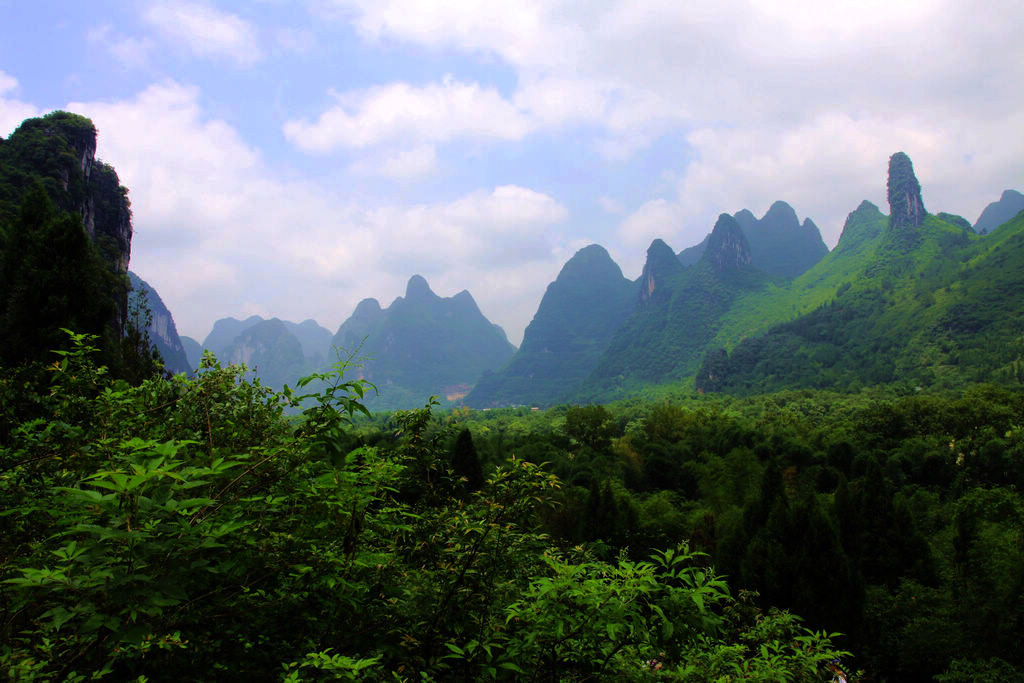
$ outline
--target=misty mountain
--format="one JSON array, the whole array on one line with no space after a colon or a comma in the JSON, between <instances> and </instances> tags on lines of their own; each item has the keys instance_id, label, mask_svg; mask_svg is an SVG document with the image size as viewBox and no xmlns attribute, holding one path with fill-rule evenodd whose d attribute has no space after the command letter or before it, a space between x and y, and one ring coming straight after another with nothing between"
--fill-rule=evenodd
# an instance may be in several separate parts
<instances>
[{"instance_id":1,"label":"misty mountain","mask_svg":"<svg viewBox=\"0 0 1024 683\"><path fill-rule=\"evenodd\" d=\"M285 384L293 385L298 378L325 368L331 360L330 351L331 333L311 319L298 323L273 318L268 320L255 315L242 320L230 317L217 320L202 345L202 349L211 351L223 364L234 363L244 363L267 385L279 389Z\"/></svg>"},{"instance_id":2,"label":"misty mountain","mask_svg":"<svg viewBox=\"0 0 1024 683\"><path fill-rule=\"evenodd\" d=\"M1008 189L1004 191L998 201L990 203L982 212L973 227L975 231L979 233L992 231L996 228L1012 219L1024 209L1024 194L1017 191Z\"/></svg>"},{"instance_id":3,"label":"misty mountain","mask_svg":"<svg viewBox=\"0 0 1024 683\"><path fill-rule=\"evenodd\" d=\"M487 320L468 291L464 290L451 297L440 297L432 291L424 277L415 274L408 282L405 296L397 298L384 310L374 299L365 300L358 305L352 316L341 325L333 340L333 345L350 352L358 350L359 375L375 384L380 393L368 402L375 408L411 407L423 405L432 394L453 402L464 397L485 371L501 368L516 351L501 328Z\"/></svg>"},{"instance_id":4,"label":"misty mountain","mask_svg":"<svg viewBox=\"0 0 1024 683\"><path fill-rule=\"evenodd\" d=\"M258 376L263 384L279 389L286 384L294 385L296 379L311 373L317 369L315 362L304 355L302 346L300 341L284 322L276 318L266 320L259 320L239 333L225 349L222 362L238 364L244 364Z\"/></svg>"},{"instance_id":5,"label":"misty mountain","mask_svg":"<svg viewBox=\"0 0 1024 683\"><path fill-rule=\"evenodd\" d=\"M190 368L195 369L199 367L202 357L203 349L201 344L193 338L182 335L180 338Z\"/></svg>"},{"instance_id":6,"label":"misty mountain","mask_svg":"<svg viewBox=\"0 0 1024 683\"><path fill-rule=\"evenodd\" d=\"M761 219L757 219L751 211L744 209L733 215L748 241L752 264L766 273L789 278L797 277L823 258L828 252L817 226L808 218L801 223L790 205L782 201L775 201ZM704 252L710 238L710 233L702 242L679 252L678 259L684 265L689 266L697 263Z\"/></svg>"}]
</instances>

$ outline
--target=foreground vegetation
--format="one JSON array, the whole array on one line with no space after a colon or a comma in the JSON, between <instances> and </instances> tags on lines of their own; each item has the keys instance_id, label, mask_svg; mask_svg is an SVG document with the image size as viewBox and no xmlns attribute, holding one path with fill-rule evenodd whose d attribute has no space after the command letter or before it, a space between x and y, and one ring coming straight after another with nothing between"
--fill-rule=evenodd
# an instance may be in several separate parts
<instances>
[{"instance_id":1,"label":"foreground vegetation","mask_svg":"<svg viewBox=\"0 0 1024 683\"><path fill-rule=\"evenodd\" d=\"M240 367L222 368L210 357L198 378L150 379L134 387L93 364L89 336L77 335L53 365L31 364L3 371L0 381L0 549L2 581L0 667L12 680L203 680L246 677L272 680L418 678L583 680L712 679L820 680L838 651L827 634L808 631L789 613L758 608L751 594L735 594L681 536L639 562L624 554L605 560L584 545L559 542L539 529L560 496L560 480L534 463L508 456L484 478L472 459L453 458L430 407L391 415L386 437L368 440L353 432L352 416L360 412L363 385L334 375L299 422L284 417L284 405L299 398L289 390L280 395L241 379Z\"/></svg>"}]
</instances>

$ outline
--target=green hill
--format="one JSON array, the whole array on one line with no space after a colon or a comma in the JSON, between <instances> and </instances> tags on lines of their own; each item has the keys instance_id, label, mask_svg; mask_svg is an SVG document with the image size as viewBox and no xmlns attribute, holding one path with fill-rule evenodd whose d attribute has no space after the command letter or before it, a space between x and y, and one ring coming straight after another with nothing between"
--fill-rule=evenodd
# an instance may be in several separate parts
<instances>
[{"instance_id":1,"label":"green hill","mask_svg":"<svg viewBox=\"0 0 1024 683\"><path fill-rule=\"evenodd\" d=\"M832 289L834 296L807 314L772 327L763 335L744 339L728 353L724 350L709 353L698 375L697 385L701 390L752 393L784 388L815 387L848 390L866 385L897 382L912 386L954 387L970 381L1022 381L1024 305L1018 293L1024 290L1024 216L1019 216L982 239L966 226L924 214L917 226L905 220L920 204L898 191L893 211L904 219L885 219L864 205L848 219L847 227L856 229L821 264L795 283L788 297L793 300L800 284L819 296ZM843 268L829 268L829 260L842 263ZM915 187L916 177L907 183Z\"/></svg>"},{"instance_id":2,"label":"green hill","mask_svg":"<svg viewBox=\"0 0 1024 683\"><path fill-rule=\"evenodd\" d=\"M749 246L737 221L727 214L721 214L709 238L707 247L697 264L685 269L667 245L659 239L652 243L640 282L639 300L636 310L615 335L593 371L582 386L579 397L589 400L604 400L625 395L645 385L686 381L697 369L706 346L714 337L733 301L741 292L766 288L772 278L752 265Z\"/></svg>"}]
</instances>

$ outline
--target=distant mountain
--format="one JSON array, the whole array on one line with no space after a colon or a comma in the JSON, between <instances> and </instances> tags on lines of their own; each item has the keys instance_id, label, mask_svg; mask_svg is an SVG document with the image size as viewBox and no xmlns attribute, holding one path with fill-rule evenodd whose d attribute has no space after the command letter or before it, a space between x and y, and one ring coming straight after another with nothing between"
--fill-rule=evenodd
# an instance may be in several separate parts
<instances>
[{"instance_id":1,"label":"distant mountain","mask_svg":"<svg viewBox=\"0 0 1024 683\"><path fill-rule=\"evenodd\" d=\"M485 373L465 401L467 405L478 407L517 404L551 404L571 396L577 384L591 372L615 332L631 313L637 302L637 284L625 278L604 247L591 245L580 250L565 264L554 282L549 284L533 319L525 331L522 344L507 366L494 373Z\"/></svg>"},{"instance_id":2,"label":"distant mountain","mask_svg":"<svg viewBox=\"0 0 1024 683\"><path fill-rule=\"evenodd\" d=\"M223 318L216 321L211 331L202 343L202 348L212 352L220 361L227 363L228 350L232 345L235 339L247 329L263 321L262 317L254 315L244 320L240 320L233 317Z\"/></svg>"},{"instance_id":3,"label":"distant mountain","mask_svg":"<svg viewBox=\"0 0 1024 683\"><path fill-rule=\"evenodd\" d=\"M202 344L202 349L211 351L223 363L243 363L256 373L264 384L279 389L285 384L293 385L297 379L327 366L331 360L328 352L331 340L331 333L311 319L300 323L280 320L276 318L267 320L255 315L242 320L231 317L217 320L213 328Z\"/></svg>"},{"instance_id":4,"label":"distant mountain","mask_svg":"<svg viewBox=\"0 0 1024 683\"><path fill-rule=\"evenodd\" d=\"M295 380L315 370L316 366L304 356L302 346L298 338L291 332L283 321L275 318L268 320L260 320L242 331L225 350L223 362L246 365L259 377L262 383L279 390L285 383L294 385Z\"/></svg>"},{"instance_id":5,"label":"distant mountain","mask_svg":"<svg viewBox=\"0 0 1024 683\"><path fill-rule=\"evenodd\" d=\"M1024 382L1021 360L1020 321L1024 319L1024 300L1017 294L1024 289L1024 215L1019 215L990 237L981 238L949 214L927 215L919 198L919 185L909 161L894 155L889 174L890 215L888 219L866 202L851 215L836 251L806 275L825 281L825 269L843 272L842 283L829 301L810 312L739 342L730 352L719 350L708 353L695 380L699 390L751 393L789 388L812 387L851 390L874 384L901 383L912 386L956 386L972 381Z\"/></svg>"},{"instance_id":6,"label":"distant mountain","mask_svg":"<svg viewBox=\"0 0 1024 683\"><path fill-rule=\"evenodd\" d=\"M299 342L304 356L313 365L318 367L331 363L334 359L329 353L332 340L331 332L311 319L307 319L301 323L296 323L288 321L282 321L287 329L292 333Z\"/></svg>"},{"instance_id":7,"label":"distant mountain","mask_svg":"<svg viewBox=\"0 0 1024 683\"><path fill-rule=\"evenodd\" d=\"M190 373L198 366L191 365L182 342L178 335L173 317L155 289L139 277L136 273L129 271L130 284L133 296L144 294L144 301L151 314L151 319L148 329L150 338L163 359L165 370L173 374Z\"/></svg>"},{"instance_id":8,"label":"distant mountain","mask_svg":"<svg viewBox=\"0 0 1024 683\"><path fill-rule=\"evenodd\" d=\"M358 374L376 384L381 394L367 402L374 409L422 406L432 394L456 402L464 397L484 372L502 367L515 352L502 329L485 318L468 291L464 290L452 297L441 298L433 292L423 277L416 275L409 280L405 296L396 298L388 308L382 309L374 299L362 300L351 317L342 324L334 337L333 345L351 351L358 348L362 366Z\"/></svg>"},{"instance_id":9,"label":"distant mountain","mask_svg":"<svg viewBox=\"0 0 1024 683\"><path fill-rule=\"evenodd\" d=\"M202 345L193 338L182 335L180 338L190 368L195 369L199 367L201 361L203 350Z\"/></svg>"},{"instance_id":10,"label":"distant mountain","mask_svg":"<svg viewBox=\"0 0 1024 683\"><path fill-rule=\"evenodd\" d=\"M706 346L715 336L724 316L738 295L767 286L773 278L752 265L749 245L737 220L728 214L721 214L709 238L699 262L685 269L669 247L661 240L655 240L648 250L647 260L640 279L636 309L615 334L590 375L583 384L579 397L589 400L605 400L626 395L644 385L686 380L698 369Z\"/></svg>"},{"instance_id":11,"label":"distant mountain","mask_svg":"<svg viewBox=\"0 0 1024 683\"><path fill-rule=\"evenodd\" d=\"M823 258L828 252L816 225L808 218L801 223L790 205L782 201L776 201L759 221L747 208L737 212L733 217L742 230L748 242L753 265L770 274L790 278L799 276ZM699 244L679 252L678 259L684 265L692 265L698 262L707 246L710 235Z\"/></svg>"},{"instance_id":12,"label":"distant mountain","mask_svg":"<svg viewBox=\"0 0 1024 683\"><path fill-rule=\"evenodd\" d=\"M1024 194L1017 191L1008 189L1004 191L999 200L988 205L982 212L974 225L974 230L979 233L991 232L996 228L1012 219L1024 209Z\"/></svg>"}]
</instances>

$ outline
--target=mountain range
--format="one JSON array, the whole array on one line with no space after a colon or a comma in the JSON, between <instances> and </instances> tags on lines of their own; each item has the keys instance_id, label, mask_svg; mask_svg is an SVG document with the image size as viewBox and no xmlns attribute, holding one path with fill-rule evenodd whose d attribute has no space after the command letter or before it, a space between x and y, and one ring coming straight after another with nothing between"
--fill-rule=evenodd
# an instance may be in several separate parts
<instances>
[{"instance_id":1,"label":"mountain range","mask_svg":"<svg viewBox=\"0 0 1024 683\"><path fill-rule=\"evenodd\" d=\"M310 320L300 324L258 317L220 319L202 345L226 362L246 362L275 387L325 366L333 347L360 365L352 371L379 387L369 404L377 410L420 406L430 394L474 407L614 400L664 385L699 391L751 392L802 387L845 389L901 381L917 385L1024 378L1019 357L1024 347L1013 341L1021 315L1016 296L1023 225L1024 195L1009 189L973 223L951 213L927 214L910 158L899 152L892 157L887 180L890 214L865 201L849 214L837 246L828 252L812 220L800 222L790 204L777 200L760 220L747 210L721 215L704 241L677 254L662 239L652 241L641 277L629 281L601 245L578 250L548 287L517 351L483 315L467 290L447 299L437 296L421 276L411 277L405 295L383 309L376 299L363 299L334 335Z\"/></svg>"},{"instance_id":2,"label":"mountain range","mask_svg":"<svg viewBox=\"0 0 1024 683\"><path fill-rule=\"evenodd\" d=\"M791 205L777 200L759 220L749 209L720 216L704 241L677 253L660 238L651 242L641 277L630 282L601 245L579 249L548 287L518 349L483 315L468 291L440 298L420 275L411 276L404 294L384 309L376 299L364 299L333 335L310 319L299 324L274 318L220 319L202 344L176 333L173 317L156 291L128 269L132 233L130 204L113 168L96 160L96 129L88 119L64 111L26 121L0 145L0 306L0 355L6 363L43 356L61 341L60 326L93 331L108 350L118 347L129 315L128 286L145 294L150 336L170 372L195 371L204 348L225 362L244 362L272 387L328 367L340 352L350 371L374 383L379 391L368 403L379 410L420 406L432 395L474 407L612 400L667 387L680 391L744 393L804 387L852 390L868 385L947 386L976 381L1024 382L1024 276L1024 194L1008 189L972 223L958 215L927 212L910 158L899 151L890 158L886 184L889 213L866 201L849 214L837 246L828 252L812 220L800 220ZM114 350L104 360L118 365L121 351Z\"/></svg>"}]
</instances>

